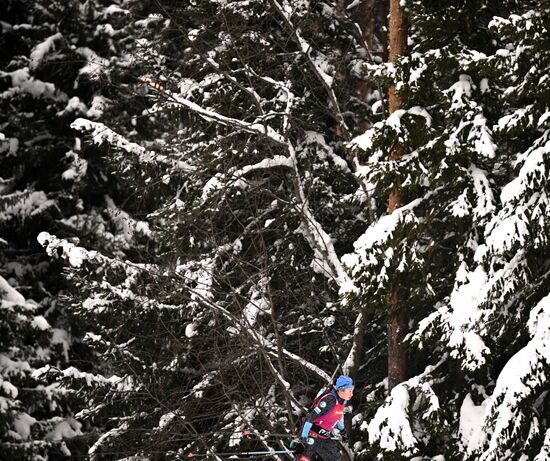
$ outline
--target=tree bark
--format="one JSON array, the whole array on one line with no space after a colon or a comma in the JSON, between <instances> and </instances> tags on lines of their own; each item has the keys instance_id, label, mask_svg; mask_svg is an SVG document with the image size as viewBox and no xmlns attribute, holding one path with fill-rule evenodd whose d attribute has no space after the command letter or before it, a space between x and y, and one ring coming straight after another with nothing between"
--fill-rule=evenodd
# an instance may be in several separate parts
<instances>
[{"instance_id":1,"label":"tree bark","mask_svg":"<svg viewBox=\"0 0 550 461\"><path fill-rule=\"evenodd\" d=\"M389 321L388 328L388 390L390 391L397 385L407 379L407 348L403 340L407 332L408 321L406 314L400 307L401 298L399 287L395 285L390 296L388 306ZM400 0L390 0L389 31L389 62L394 63L402 56L406 54L407 48L407 22L400 5ZM390 192L387 210L389 214L402 205L405 200L399 184L394 184ZM397 94L396 87L392 85L389 89L389 114L393 113L404 106L404 102ZM398 160L405 152L404 146L397 146L390 154L390 160Z\"/></svg>"},{"instance_id":2,"label":"tree bark","mask_svg":"<svg viewBox=\"0 0 550 461\"><path fill-rule=\"evenodd\" d=\"M408 30L407 21L400 6L400 0L390 0L389 29L389 62L394 63L402 56L406 54L407 48L407 38ZM403 106L403 102L397 95L395 85L389 88L389 112L392 113Z\"/></svg>"}]
</instances>

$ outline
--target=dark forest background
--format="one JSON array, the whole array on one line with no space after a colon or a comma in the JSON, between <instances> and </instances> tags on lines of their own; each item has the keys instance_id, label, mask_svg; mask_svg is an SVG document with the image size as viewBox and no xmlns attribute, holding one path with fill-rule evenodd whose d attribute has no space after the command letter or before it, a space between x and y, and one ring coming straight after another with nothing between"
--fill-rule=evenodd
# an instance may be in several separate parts
<instances>
[{"instance_id":1,"label":"dark forest background","mask_svg":"<svg viewBox=\"0 0 550 461\"><path fill-rule=\"evenodd\" d=\"M548 1L296 0L117 0L3 0L0 15L0 460L184 460L188 454L282 448L298 430L311 400L334 372L350 374L356 383L352 414L346 417L347 446L358 460L550 460L550 308L549 205L550 131L550 18Z\"/></svg>"}]
</instances>

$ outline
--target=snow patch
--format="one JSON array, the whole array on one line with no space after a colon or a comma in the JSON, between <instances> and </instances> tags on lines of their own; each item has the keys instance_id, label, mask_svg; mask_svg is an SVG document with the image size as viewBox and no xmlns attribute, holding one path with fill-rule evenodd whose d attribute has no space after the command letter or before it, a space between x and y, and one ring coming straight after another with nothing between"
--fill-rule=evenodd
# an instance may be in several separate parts
<instances>
[{"instance_id":1,"label":"snow patch","mask_svg":"<svg viewBox=\"0 0 550 461\"><path fill-rule=\"evenodd\" d=\"M11 77L12 83L12 87L0 94L0 99L5 98L9 98L19 93L27 93L37 99L43 97L57 101L66 101L69 97L64 93L59 91L53 83L45 82L36 79L30 75L29 68L27 67L8 73L0 71L0 77Z\"/></svg>"},{"instance_id":2,"label":"snow patch","mask_svg":"<svg viewBox=\"0 0 550 461\"><path fill-rule=\"evenodd\" d=\"M368 432L369 441L371 444L378 442L381 448L388 451L395 451L399 449L413 449L417 442L409 423L408 413L409 399L409 394L406 387L403 383L393 388L391 392L390 398L386 400L386 404L379 408L374 417L369 424L363 423L362 428L366 425Z\"/></svg>"},{"instance_id":3,"label":"snow patch","mask_svg":"<svg viewBox=\"0 0 550 461\"><path fill-rule=\"evenodd\" d=\"M472 447L476 446L481 435L483 426L483 419L487 403L485 400L481 405L477 405L473 402L470 394L468 393L464 399L460 409L459 431L461 436L462 441L466 447L468 452L470 452Z\"/></svg>"},{"instance_id":4,"label":"snow patch","mask_svg":"<svg viewBox=\"0 0 550 461\"><path fill-rule=\"evenodd\" d=\"M55 46L55 41L59 40L63 37L61 33L57 33L47 38L33 49L30 55L30 69L36 69L43 60L46 54L48 54Z\"/></svg>"},{"instance_id":5,"label":"snow patch","mask_svg":"<svg viewBox=\"0 0 550 461\"><path fill-rule=\"evenodd\" d=\"M32 427L37 421L36 419L28 414L23 412L23 413L18 414L15 418L13 422L13 426L15 430L20 436L24 440L28 440L30 436Z\"/></svg>"},{"instance_id":6,"label":"snow patch","mask_svg":"<svg viewBox=\"0 0 550 461\"><path fill-rule=\"evenodd\" d=\"M81 428L83 425L73 418L67 418L57 423L53 430L46 434L45 440L55 441L59 441L65 439L71 438L82 435Z\"/></svg>"},{"instance_id":7,"label":"snow patch","mask_svg":"<svg viewBox=\"0 0 550 461\"><path fill-rule=\"evenodd\" d=\"M39 315L34 317L31 323L36 328L43 331L43 330L47 330L51 328L50 324L48 322L43 316Z\"/></svg>"},{"instance_id":8,"label":"snow patch","mask_svg":"<svg viewBox=\"0 0 550 461\"><path fill-rule=\"evenodd\" d=\"M25 298L15 289L0 275L0 307L4 307L14 305L25 306L26 302Z\"/></svg>"},{"instance_id":9,"label":"snow patch","mask_svg":"<svg viewBox=\"0 0 550 461\"><path fill-rule=\"evenodd\" d=\"M38 242L45 248L48 255L52 256L56 254L59 248L61 251L61 256L68 261L71 266L78 267L82 266L83 262L88 259L94 259L98 256L96 251L89 251L65 240L60 239L46 232L41 232L37 238Z\"/></svg>"}]
</instances>

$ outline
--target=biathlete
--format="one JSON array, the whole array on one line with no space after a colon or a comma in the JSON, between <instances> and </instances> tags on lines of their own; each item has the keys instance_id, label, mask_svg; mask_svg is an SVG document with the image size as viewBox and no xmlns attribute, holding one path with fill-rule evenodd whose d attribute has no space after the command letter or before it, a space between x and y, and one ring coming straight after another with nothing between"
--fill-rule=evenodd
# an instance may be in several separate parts
<instances>
[{"instance_id":1,"label":"biathlete","mask_svg":"<svg viewBox=\"0 0 550 461\"><path fill-rule=\"evenodd\" d=\"M321 396L308 414L302 428L301 437L304 449L294 457L296 461L309 461L314 454L318 454L325 461L342 461L342 457L336 440L333 439L333 431L336 427L340 432L344 432L344 411L346 406L353 395L354 387L352 379L342 374L337 380L334 389Z\"/></svg>"}]
</instances>

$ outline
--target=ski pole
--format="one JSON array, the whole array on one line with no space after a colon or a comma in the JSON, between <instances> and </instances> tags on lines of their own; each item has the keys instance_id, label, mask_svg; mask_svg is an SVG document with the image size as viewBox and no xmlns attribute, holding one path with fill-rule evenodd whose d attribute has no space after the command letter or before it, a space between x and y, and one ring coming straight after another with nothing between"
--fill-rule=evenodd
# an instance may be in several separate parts
<instances>
[{"instance_id":1,"label":"ski pole","mask_svg":"<svg viewBox=\"0 0 550 461\"><path fill-rule=\"evenodd\" d=\"M281 454L294 454L294 450L290 450L283 450L275 451L277 450L259 451L238 452L228 453L218 453L214 452L210 453L194 453L190 452L187 456L189 458L197 457L214 456L233 456L231 455L240 456L268 455ZM328 439L337 441L340 440L338 437L331 437Z\"/></svg>"},{"instance_id":2,"label":"ski pole","mask_svg":"<svg viewBox=\"0 0 550 461\"><path fill-rule=\"evenodd\" d=\"M266 437L266 438L270 437L287 438L291 438L296 437L292 434L286 433L268 433L270 434L257 433L246 430L242 432L243 437Z\"/></svg>"},{"instance_id":3,"label":"ski pole","mask_svg":"<svg viewBox=\"0 0 550 461\"><path fill-rule=\"evenodd\" d=\"M269 451L254 451L244 452L222 453L190 453L186 456L189 458L215 456L221 457L224 456L257 456L266 455L289 454L294 454L294 452L290 450L280 450L276 451L273 450Z\"/></svg>"}]
</instances>

